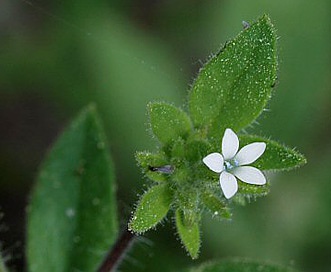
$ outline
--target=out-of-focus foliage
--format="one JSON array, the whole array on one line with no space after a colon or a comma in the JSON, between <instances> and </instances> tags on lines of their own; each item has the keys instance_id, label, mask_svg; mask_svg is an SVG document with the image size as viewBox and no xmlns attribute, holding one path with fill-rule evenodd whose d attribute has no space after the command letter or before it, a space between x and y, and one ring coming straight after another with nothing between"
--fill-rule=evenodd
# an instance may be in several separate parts
<instances>
[{"instance_id":1,"label":"out-of-focus foliage","mask_svg":"<svg viewBox=\"0 0 331 272\"><path fill-rule=\"evenodd\" d=\"M188 271L191 272L254 272L258 271L269 272L295 272L295 270L289 267L284 267L268 263L264 263L245 259L229 259L231 260L217 261L212 261L204 263L199 266L193 268Z\"/></svg>"},{"instance_id":2,"label":"out-of-focus foliage","mask_svg":"<svg viewBox=\"0 0 331 272\"><path fill-rule=\"evenodd\" d=\"M5 266L5 264L1 255L0 256L0 272L6 272L7 270Z\"/></svg>"},{"instance_id":3,"label":"out-of-focus foliage","mask_svg":"<svg viewBox=\"0 0 331 272\"><path fill-rule=\"evenodd\" d=\"M0 58L0 131L0 205L5 214L3 221L10 230L6 232L0 231L0 240L5 242L4 248L11 248L18 241L23 241L24 225L24 207L37 167L47 148L63 127L65 122L86 103L93 101L97 103L107 127L106 133L114 156L118 179L120 210L119 214L125 225L137 193L141 193L143 181L135 165L134 154L136 150L150 149L152 145L146 132L146 103L151 100L163 100L180 104L188 88L185 84L196 75L201 59L220 48L221 42L231 37L242 28L241 22L256 19L260 14L268 13L277 27L279 38L279 81L276 85L275 94L265 113L259 118L260 125L255 126L254 131L261 135L270 135L291 146L297 146L308 158L309 164L299 171L273 176L270 196L242 208L237 208L232 221L228 223L204 220L204 249L201 253L201 260L233 256L256 258L286 265L292 264L303 271L330 271L331 234L330 229L331 186L329 168L331 161L331 85L329 80L331 68L330 45L330 22L331 4L328 0L312 1L247 1L243 0L207 1L80 1L50 2L5 0L0 3ZM148 234L148 241L137 243L121 267L123 271L171 271L188 265L189 259L178 246L172 230L159 226L156 232ZM22 257L15 257L10 262L22 266ZM12 255L18 256L23 247L14 247Z\"/></svg>"},{"instance_id":4,"label":"out-of-focus foliage","mask_svg":"<svg viewBox=\"0 0 331 272\"><path fill-rule=\"evenodd\" d=\"M96 271L111 246L117 238L118 228L115 194L116 190L114 168L107 149L107 145L101 122L98 117L94 106L92 105L83 110L72 122L58 139L43 163L38 176L28 209L27 244L27 251L28 271L34 272L43 271L68 271L72 270L91 271Z\"/></svg>"}]
</instances>

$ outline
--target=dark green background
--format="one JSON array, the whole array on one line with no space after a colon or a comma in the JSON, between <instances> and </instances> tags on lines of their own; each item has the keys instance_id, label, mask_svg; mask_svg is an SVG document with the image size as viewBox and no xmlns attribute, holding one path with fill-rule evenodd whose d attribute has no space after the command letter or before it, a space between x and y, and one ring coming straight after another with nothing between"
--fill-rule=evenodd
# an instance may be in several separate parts
<instances>
[{"instance_id":1,"label":"dark green background","mask_svg":"<svg viewBox=\"0 0 331 272\"><path fill-rule=\"evenodd\" d=\"M304 271L329 271L331 267L331 218L330 214L331 200L331 133L330 32L331 4L328 0L310 1L248 1L244 0L210 1L183 0L177 1L128 0L122 1L46 1L3 0L0 4L0 206L4 216L0 223L0 236L5 254L11 257L9 264L20 272L24 263L25 205L40 163L52 143L68 121L84 106L91 101L96 102L104 122L116 168L120 222L124 227L139 193L146 188L137 168L133 155L136 150L154 150L156 143L146 131L146 105L148 101L163 100L179 105L183 105L188 90L202 62L224 42L237 34L242 28L241 21L252 21L264 13L269 14L278 30L279 76L275 94L266 112L250 130L297 148L307 156L308 163L305 167L288 173L270 174L272 186L270 195L244 207L236 207L232 222L217 222L208 218L203 223L203 242L200 261L233 256L249 257L296 267ZM137 242L125 260L121 271L174 271L192 263L176 239L171 218L155 231L151 231Z\"/></svg>"}]
</instances>

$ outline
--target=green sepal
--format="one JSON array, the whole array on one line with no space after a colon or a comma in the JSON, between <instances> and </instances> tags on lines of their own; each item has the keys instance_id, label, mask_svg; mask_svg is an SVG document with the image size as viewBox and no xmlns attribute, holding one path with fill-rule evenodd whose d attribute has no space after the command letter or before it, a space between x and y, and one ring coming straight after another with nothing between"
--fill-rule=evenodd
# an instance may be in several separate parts
<instances>
[{"instance_id":1,"label":"green sepal","mask_svg":"<svg viewBox=\"0 0 331 272\"><path fill-rule=\"evenodd\" d=\"M145 175L145 176L154 181L159 182L163 182L167 180L169 176L170 175L161 172L155 171L153 171L153 168L164 166L170 164L163 153L136 152L135 157L142 171Z\"/></svg>"},{"instance_id":2,"label":"green sepal","mask_svg":"<svg viewBox=\"0 0 331 272\"><path fill-rule=\"evenodd\" d=\"M213 217L221 219L229 219L231 218L231 214L228 207L227 207L226 203L219 198L217 197L213 194L209 192L205 192L201 194L201 198L203 202L203 203L211 213Z\"/></svg>"},{"instance_id":3,"label":"green sepal","mask_svg":"<svg viewBox=\"0 0 331 272\"><path fill-rule=\"evenodd\" d=\"M172 201L172 192L167 184L163 183L154 186L149 189L141 198L139 202L128 226L130 231L137 233L142 233L156 226L167 214L170 208Z\"/></svg>"},{"instance_id":4,"label":"green sepal","mask_svg":"<svg viewBox=\"0 0 331 272\"><path fill-rule=\"evenodd\" d=\"M289 170L301 166L306 163L306 158L301 154L295 150L282 145L275 141L264 138L259 136L249 135L239 135L240 143L241 146L244 146L250 143L257 142L266 142L266 149L260 158L251 165L261 170Z\"/></svg>"},{"instance_id":5,"label":"green sepal","mask_svg":"<svg viewBox=\"0 0 331 272\"><path fill-rule=\"evenodd\" d=\"M290 267L286 267L265 262L250 260L248 259L236 258L232 259L217 261L207 262L202 264L198 266L184 271L191 272L254 272L258 271L269 272L295 272L297 271Z\"/></svg>"},{"instance_id":6,"label":"green sepal","mask_svg":"<svg viewBox=\"0 0 331 272\"><path fill-rule=\"evenodd\" d=\"M199 221L201 220L195 220L193 223L192 220L188 220L186 219L184 214L181 210L177 209L175 214L176 228L177 228L178 234L185 248L190 255L192 259L194 259L198 258L201 241L200 238L200 234Z\"/></svg>"},{"instance_id":7,"label":"green sepal","mask_svg":"<svg viewBox=\"0 0 331 272\"><path fill-rule=\"evenodd\" d=\"M150 122L153 133L158 139L162 144L167 144L171 142L179 137L185 138L192 128L190 119L186 113L172 105L162 102L158 102L154 103L150 103L148 106L148 111L150 119Z\"/></svg>"},{"instance_id":8,"label":"green sepal","mask_svg":"<svg viewBox=\"0 0 331 272\"><path fill-rule=\"evenodd\" d=\"M221 51L210 59L201 69L198 76L195 81L189 96L189 104L190 114L195 127L206 130L209 138L214 141L219 141L219 132L229 128L238 131L248 125L260 115L271 96L272 88L276 79L277 62L276 55L276 37L274 28L267 16L263 16L248 28L243 30L237 37L227 43Z\"/></svg>"}]
</instances>

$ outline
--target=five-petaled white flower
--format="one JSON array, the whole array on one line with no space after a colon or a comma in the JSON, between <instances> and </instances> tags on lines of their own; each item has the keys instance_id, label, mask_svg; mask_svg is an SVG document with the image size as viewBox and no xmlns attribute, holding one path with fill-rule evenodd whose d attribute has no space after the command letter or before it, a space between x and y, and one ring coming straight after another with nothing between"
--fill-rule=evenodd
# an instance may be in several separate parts
<instances>
[{"instance_id":1,"label":"five-petaled white flower","mask_svg":"<svg viewBox=\"0 0 331 272\"><path fill-rule=\"evenodd\" d=\"M231 129L227 128L225 131L222 141L222 154L218 153L212 153L203 158L204 164L211 170L217 173L220 173L220 185L225 197L228 199L234 196L238 189L238 185L236 177L246 183L257 185L262 185L266 183L266 179L262 172L256 168L251 166L246 166L257 160L264 152L267 144L263 142L255 142L242 147L238 153L239 145L239 140L236 134Z\"/></svg>"}]
</instances>

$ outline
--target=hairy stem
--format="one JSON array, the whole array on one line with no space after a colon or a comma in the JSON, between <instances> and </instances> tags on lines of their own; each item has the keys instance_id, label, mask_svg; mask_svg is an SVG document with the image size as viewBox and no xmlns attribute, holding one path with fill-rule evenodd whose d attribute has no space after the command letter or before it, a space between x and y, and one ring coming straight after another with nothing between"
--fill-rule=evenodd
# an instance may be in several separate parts
<instances>
[{"instance_id":1,"label":"hairy stem","mask_svg":"<svg viewBox=\"0 0 331 272\"><path fill-rule=\"evenodd\" d=\"M125 253L130 247L132 243L135 236L135 235L126 229L119 238L115 244L110 250L102 263L97 271L100 272L106 272L115 271L115 270L119 264Z\"/></svg>"}]
</instances>

